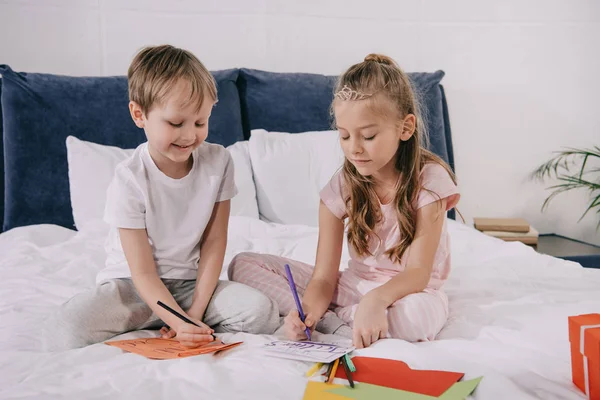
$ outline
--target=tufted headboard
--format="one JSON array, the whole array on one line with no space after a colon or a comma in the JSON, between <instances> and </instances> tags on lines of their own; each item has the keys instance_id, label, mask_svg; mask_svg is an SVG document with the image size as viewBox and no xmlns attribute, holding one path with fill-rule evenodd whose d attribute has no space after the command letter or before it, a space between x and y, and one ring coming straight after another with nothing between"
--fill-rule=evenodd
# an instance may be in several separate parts
<instances>
[{"instance_id":1,"label":"tufted headboard","mask_svg":"<svg viewBox=\"0 0 600 400\"><path fill-rule=\"evenodd\" d=\"M74 229L74 225L69 193L68 170L65 140L70 135L92 142L126 148L134 148L146 139L143 132L134 125L129 115L126 77L122 76L104 77L75 77L35 73L18 73L6 65L0 65L1 87L3 147L0 142L0 154L3 158L0 168L0 187L3 201L0 201L0 218L4 230L34 224L54 224ZM335 77L315 74L297 73L279 73L241 68L213 72L218 88L219 99L211 116L208 141L226 146L248 138L252 129L295 133L299 132L331 129L329 109L332 100ZM441 82L445 73L439 71L432 73L408 73L422 102L432 150L454 167L451 133L446 99Z\"/></svg>"},{"instance_id":2,"label":"tufted headboard","mask_svg":"<svg viewBox=\"0 0 600 400\"><path fill-rule=\"evenodd\" d=\"M3 223L4 219L4 173L4 148L3 123L1 102L2 86L2 80L0 77L0 232L2 232Z\"/></svg>"}]
</instances>

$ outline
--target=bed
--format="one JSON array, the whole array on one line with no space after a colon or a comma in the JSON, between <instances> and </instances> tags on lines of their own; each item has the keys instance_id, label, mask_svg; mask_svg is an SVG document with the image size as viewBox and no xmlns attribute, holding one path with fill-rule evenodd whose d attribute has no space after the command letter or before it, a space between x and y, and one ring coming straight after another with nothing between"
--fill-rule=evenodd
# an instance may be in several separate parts
<instances>
[{"instance_id":1,"label":"bed","mask_svg":"<svg viewBox=\"0 0 600 400\"><path fill-rule=\"evenodd\" d=\"M0 344L0 399L186 398L249 399L302 399L307 380L304 375L311 363L266 357L259 347L273 339L272 335L222 334L224 342L243 341L243 345L217 356L205 355L177 360L155 361L102 344L58 353L43 353L39 323L49 312L76 293L92 286L104 260L104 239L108 228L101 220L103 191L113 168L144 136L128 119L125 77L75 77L17 73L2 65L2 105L4 156L4 233L0 234L0 312L3 323ZM571 382L570 351L566 317L600 310L600 271L541 254L522 244L505 242L485 235L460 222L452 214L447 217L452 246L453 270L445 287L450 299L450 318L435 342L413 343L388 338L354 354L402 360L415 369L438 369L465 373L465 379L484 377L472 397L476 399L577 399L585 397ZM210 140L226 146L234 157L236 183L240 192L232 204L227 250L222 277L232 257L242 251L269 252L313 264L317 240L316 213L318 190L340 161L327 113L334 77L309 74L287 74L245 69L214 71L220 97L211 119ZM441 82L444 72L410 74L425 104L432 149L454 167L448 106ZM157 332L143 331L121 334L120 339L154 336ZM344 247L342 269L348 259L348 250Z\"/></svg>"}]
</instances>

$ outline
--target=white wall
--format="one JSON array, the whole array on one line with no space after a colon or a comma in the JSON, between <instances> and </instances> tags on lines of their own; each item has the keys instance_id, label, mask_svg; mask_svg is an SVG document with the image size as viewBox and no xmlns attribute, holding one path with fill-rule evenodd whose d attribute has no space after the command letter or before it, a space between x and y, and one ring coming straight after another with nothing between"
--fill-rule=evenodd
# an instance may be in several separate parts
<instances>
[{"instance_id":1,"label":"white wall","mask_svg":"<svg viewBox=\"0 0 600 400\"><path fill-rule=\"evenodd\" d=\"M444 0L298 0L172 1L150 0L0 0L0 63L8 63L14 70L79 75L123 75L134 52L147 44L169 43L191 49L211 69L249 67L275 71L294 71L337 74L370 52L383 52L393 57L408 71L430 71L441 69L447 73L443 81L448 96L457 168L463 195L459 208L470 223L473 216L524 217L542 232L554 232L600 244L600 232L596 231L597 215L591 214L581 222L576 223L588 200L586 193L559 196L546 213L539 212L546 194L544 186L527 180L528 173L554 151L564 146L600 146L600 2L593 0L506 0L502 2L471 0L448 1Z\"/></svg>"}]
</instances>

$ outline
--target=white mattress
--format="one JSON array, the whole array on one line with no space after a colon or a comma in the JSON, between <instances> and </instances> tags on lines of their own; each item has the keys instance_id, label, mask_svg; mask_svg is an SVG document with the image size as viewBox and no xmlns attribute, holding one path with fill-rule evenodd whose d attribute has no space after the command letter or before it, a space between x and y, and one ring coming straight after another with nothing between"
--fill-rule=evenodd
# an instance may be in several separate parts
<instances>
[{"instance_id":1,"label":"white mattress","mask_svg":"<svg viewBox=\"0 0 600 400\"><path fill-rule=\"evenodd\" d=\"M45 315L71 296L93 285L96 271L103 265L104 225L99 225L78 233L57 226L41 225L19 228L0 235L0 321L0 399L87 399L174 398L301 399L306 385L304 374L311 363L266 357L256 348L273 337L241 334L222 335L224 341L243 340L245 344L218 357L207 355L178 360L154 361L102 344L60 353L40 353L39 323ZM446 287L450 300L450 319L435 342L412 344L388 338L355 353L360 355L399 359L416 368L438 369L464 372L466 379L484 375L473 399L578 399L584 397L571 382L567 319L569 315L600 311L600 270L585 269L576 264L541 255L519 243L506 243L449 220L453 251L453 271ZM244 217L232 217L225 266L238 251L253 251L273 253L313 263L318 231L309 227L275 225ZM153 334L147 331L120 336L126 338Z\"/></svg>"}]
</instances>

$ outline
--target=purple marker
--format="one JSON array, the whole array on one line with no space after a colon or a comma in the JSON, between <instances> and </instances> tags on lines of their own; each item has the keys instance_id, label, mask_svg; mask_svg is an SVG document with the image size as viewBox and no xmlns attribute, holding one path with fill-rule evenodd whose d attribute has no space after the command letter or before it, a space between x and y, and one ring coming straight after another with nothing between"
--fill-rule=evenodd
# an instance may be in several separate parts
<instances>
[{"instance_id":1,"label":"purple marker","mask_svg":"<svg viewBox=\"0 0 600 400\"><path fill-rule=\"evenodd\" d=\"M288 282L296 303L297 309L302 322L305 323L305 316L298 295L292 274L289 265L285 264L286 273ZM307 325L305 330L308 340L311 340L310 330Z\"/></svg>"}]
</instances>

